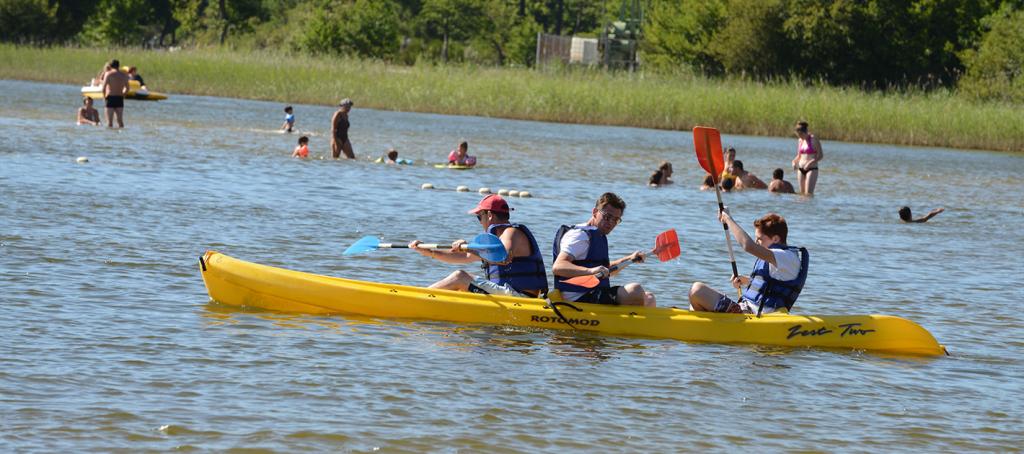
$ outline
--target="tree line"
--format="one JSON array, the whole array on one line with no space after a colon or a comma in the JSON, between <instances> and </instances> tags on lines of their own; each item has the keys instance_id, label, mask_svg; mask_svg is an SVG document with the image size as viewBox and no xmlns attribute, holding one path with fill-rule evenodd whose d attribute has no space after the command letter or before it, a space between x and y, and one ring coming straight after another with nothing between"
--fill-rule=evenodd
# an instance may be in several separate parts
<instances>
[{"instance_id":1,"label":"tree line","mask_svg":"<svg viewBox=\"0 0 1024 454\"><path fill-rule=\"evenodd\" d=\"M798 80L885 90L953 88L974 98L1024 102L1024 0L641 0L644 14L640 54L642 70L772 80ZM305 54L380 59L400 64L439 63L533 66L537 33L597 37L609 22L620 18L628 0L0 0L0 41L37 45L180 47L225 46L241 50L264 49Z\"/></svg>"}]
</instances>

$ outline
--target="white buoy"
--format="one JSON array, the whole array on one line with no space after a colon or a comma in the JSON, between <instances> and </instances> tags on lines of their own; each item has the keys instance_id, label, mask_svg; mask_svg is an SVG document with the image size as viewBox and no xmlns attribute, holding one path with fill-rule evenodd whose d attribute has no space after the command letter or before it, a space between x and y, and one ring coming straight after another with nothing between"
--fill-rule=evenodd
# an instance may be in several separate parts
<instances>
[{"instance_id":1,"label":"white buoy","mask_svg":"<svg viewBox=\"0 0 1024 454\"><path fill-rule=\"evenodd\" d=\"M498 195L505 196L507 196L509 191L506 189L499 189L498 191Z\"/></svg>"},{"instance_id":2,"label":"white buoy","mask_svg":"<svg viewBox=\"0 0 1024 454\"><path fill-rule=\"evenodd\" d=\"M458 192L469 192L469 190L470 190L468 186L461 185L456 188L457 193Z\"/></svg>"},{"instance_id":3,"label":"white buoy","mask_svg":"<svg viewBox=\"0 0 1024 454\"><path fill-rule=\"evenodd\" d=\"M508 192L508 196L511 197L518 197L520 193L520 191L514 190L509 190Z\"/></svg>"},{"instance_id":4,"label":"white buoy","mask_svg":"<svg viewBox=\"0 0 1024 454\"><path fill-rule=\"evenodd\" d=\"M485 187L481 187L478 191L479 194L490 194L491 192L490 188Z\"/></svg>"},{"instance_id":5,"label":"white buoy","mask_svg":"<svg viewBox=\"0 0 1024 454\"><path fill-rule=\"evenodd\" d=\"M83 156L76 158L76 162L82 164L80 163L85 163L89 162L89 161L88 157Z\"/></svg>"},{"instance_id":6,"label":"white buoy","mask_svg":"<svg viewBox=\"0 0 1024 454\"><path fill-rule=\"evenodd\" d=\"M434 189L434 185L430 183L423 183L420 188L425 190L428 189Z\"/></svg>"},{"instance_id":7,"label":"white buoy","mask_svg":"<svg viewBox=\"0 0 1024 454\"><path fill-rule=\"evenodd\" d=\"M527 191L520 191L519 193L519 197L522 198L528 198L532 197L531 193Z\"/></svg>"}]
</instances>

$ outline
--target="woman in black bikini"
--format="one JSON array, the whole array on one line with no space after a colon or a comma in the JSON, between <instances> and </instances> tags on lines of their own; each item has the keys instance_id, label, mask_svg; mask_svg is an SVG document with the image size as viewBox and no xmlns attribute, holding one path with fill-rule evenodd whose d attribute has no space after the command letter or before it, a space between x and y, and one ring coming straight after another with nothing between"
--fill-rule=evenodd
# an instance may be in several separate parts
<instances>
[{"instance_id":1,"label":"woman in black bikini","mask_svg":"<svg viewBox=\"0 0 1024 454\"><path fill-rule=\"evenodd\" d=\"M818 175L818 164L823 158L823 154L821 145L817 138L808 132L808 123L805 121L801 121L796 124L794 131L798 137L798 145L797 154L792 163L794 169L798 171L798 177L801 194L812 195L815 187Z\"/></svg>"}]
</instances>

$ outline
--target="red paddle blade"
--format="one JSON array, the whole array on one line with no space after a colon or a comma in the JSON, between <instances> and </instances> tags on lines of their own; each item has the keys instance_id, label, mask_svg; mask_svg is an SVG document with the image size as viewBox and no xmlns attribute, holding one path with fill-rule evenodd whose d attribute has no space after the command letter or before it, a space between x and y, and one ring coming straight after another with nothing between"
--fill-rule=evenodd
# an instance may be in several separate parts
<instances>
[{"instance_id":1,"label":"red paddle blade","mask_svg":"<svg viewBox=\"0 0 1024 454\"><path fill-rule=\"evenodd\" d=\"M724 160L722 150L720 132L716 129L711 127L697 126L693 128L693 136L696 155L699 163L704 170L713 176L715 182L718 183L721 175L724 170Z\"/></svg>"},{"instance_id":2,"label":"red paddle blade","mask_svg":"<svg viewBox=\"0 0 1024 454\"><path fill-rule=\"evenodd\" d=\"M579 276L565 280L564 282L570 284L583 287L590 288L594 288L601 282L596 276L592 275L588 275L586 276Z\"/></svg>"},{"instance_id":3,"label":"red paddle blade","mask_svg":"<svg viewBox=\"0 0 1024 454\"><path fill-rule=\"evenodd\" d=\"M676 258L681 255L681 251L679 241L675 229L670 229L658 235L656 241L655 252L660 261L668 261Z\"/></svg>"}]
</instances>

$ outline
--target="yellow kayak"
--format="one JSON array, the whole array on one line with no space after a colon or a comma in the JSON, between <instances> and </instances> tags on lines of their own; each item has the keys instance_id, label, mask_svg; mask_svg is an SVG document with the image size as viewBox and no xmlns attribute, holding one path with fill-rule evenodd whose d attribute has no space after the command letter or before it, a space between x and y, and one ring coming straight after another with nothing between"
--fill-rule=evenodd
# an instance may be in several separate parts
<instances>
[{"instance_id":1,"label":"yellow kayak","mask_svg":"<svg viewBox=\"0 0 1024 454\"><path fill-rule=\"evenodd\" d=\"M143 100L151 100L153 101L164 100L168 98L166 94L142 89L138 81L133 80L129 82L129 90L124 99ZM80 88L82 96L91 98L95 100L100 100L104 98L102 91L102 86L84 86Z\"/></svg>"},{"instance_id":2,"label":"yellow kayak","mask_svg":"<svg viewBox=\"0 0 1024 454\"><path fill-rule=\"evenodd\" d=\"M930 356L944 355L946 351L929 332L916 323L899 317L882 315L797 315L773 313L758 318L752 315L708 313L668 307L646 308L575 303L571 305L555 303L555 311L550 300L470 293L355 280L325 276L267 266L236 259L214 251L207 251L200 259L202 277L212 300L226 305L305 314L354 314L373 317L434 320L591 331L609 334L719 343L736 343L866 350L883 353Z\"/></svg>"}]
</instances>

